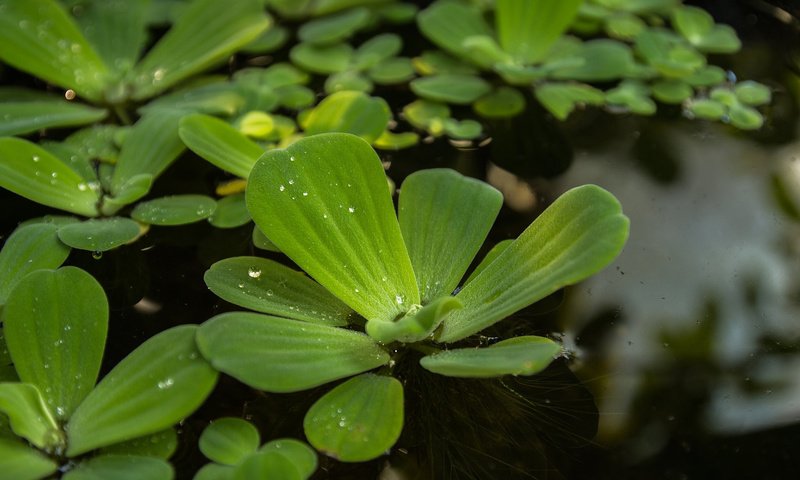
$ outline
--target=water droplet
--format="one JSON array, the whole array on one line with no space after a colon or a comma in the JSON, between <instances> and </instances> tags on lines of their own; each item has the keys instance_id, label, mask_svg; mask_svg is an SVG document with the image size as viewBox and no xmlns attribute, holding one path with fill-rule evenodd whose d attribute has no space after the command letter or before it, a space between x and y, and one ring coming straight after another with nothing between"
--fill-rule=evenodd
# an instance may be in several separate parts
<instances>
[{"instance_id":1,"label":"water droplet","mask_svg":"<svg viewBox=\"0 0 800 480\"><path fill-rule=\"evenodd\" d=\"M54 346L56 346L56 347L61 345L65 342L64 341L63 339L59 339L54 342Z\"/></svg>"},{"instance_id":2,"label":"water droplet","mask_svg":"<svg viewBox=\"0 0 800 480\"><path fill-rule=\"evenodd\" d=\"M158 382L157 387L162 390L172 387L174 384L174 379L170 378L168 378L163 381Z\"/></svg>"},{"instance_id":3,"label":"water droplet","mask_svg":"<svg viewBox=\"0 0 800 480\"><path fill-rule=\"evenodd\" d=\"M266 295L269 296L273 296L273 291L270 289L266 291Z\"/></svg>"},{"instance_id":4,"label":"water droplet","mask_svg":"<svg viewBox=\"0 0 800 480\"><path fill-rule=\"evenodd\" d=\"M63 328L64 331L70 331L72 327L69 325L65 325Z\"/></svg>"},{"instance_id":5,"label":"water droplet","mask_svg":"<svg viewBox=\"0 0 800 480\"><path fill-rule=\"evenodd\" d=\"M389 279L385 276L382 276L381 279L384 283L385 282Z\"/></svg>"},{"instance_id":6,"label":"water droplet","mask_svg":"<svg viewBox=\"0 0 800 480\"><path fill-rule=\"evenodd\" d=\"M357 288L354 289L355 293L359 293L361 291Z\"/></svg>"},{"instance_id":7,"label":"water droplet","mask_svg":"<svg viewBox=\"0 0 800 480\"><path fill-rule=\"evenodd\" d=\"M78 53L81 51L82 47L78 43L74 43L70 45L70 50L74 53Z\"/></svg>"},{"instance_id":8,"label":"water droplet","mask_svg":"<svg viewBox=\"0 0 800 480\"><path fill-rule=\"evenodd\" d=\"M290 156L290 162L294 162L295 161L295 157L294 156Z\"/></svg>"},{"instance_id":9,"label":"water droplet","mask_svg":"<svg viewBox=\"0 0 800 480\"><path fill-rule=\"evenodd\" d=\"M33 162L39 162L40 160L40 156L36 155L33 155L32 158Z\"/></svg>"},{"instance_id":10,"label":"water droplet","mask_svg":"<svg viewBox=\"0 0 800 480\"><path fill-rule=\"evenodd\" d=\"M351 213L354 213L355 212L355 208L351 206L352 207L348 207L348 211Z\"/></svg>"},{"instance_id":11,"label":"water droplet","mask_svg":"<svg viewBox=\"0 0 800 480\"><path fill-rule=\"evenodd\" d=\"M323 214L323 218L327 219L328 217L328 215L327 214Z\"/></svg>"},{"instance_id":12,"label":"water droplet","mask_svg":"<svg viewBox=\"0 0 800 480\"><path fill-rule=\"evenodd\" d=\"M153 74L153 80L156 81L160 81L164 78L166 71L162 68L158 68L160 69L155 70Z\"/></svg>"},{"instance_id":13,"label":"water droplet","mask_svg":"<svg viewBox=\"0 0 800 480\"><path fill-rule=\"evenodd\" d=\"M83 183L81 183L77 185L79 191L85 191L89 188L87 184Z\"/></svg>"},{"instance_id":14,"label":"water droplet","mask_svg":"<svg viewBox=\"0 0 800 480\"><path fill-rule=\"evenodd\" d=\"M56 178L58 177L58 173L56 172L52 172L51 175L52 178Z\"/></svg>"},{"instance_id":15,"label":"water droplet","mask_svg":"<svg viewBox=\"0 0 800 480\"><path fill-rule=\"evenodd\" d=\"M308 196L308 192L304 192L301 194L305 197Z\"/></svg>"},{"instance_id":16,"label":"water droplet","mask_svg":"<svg viewBox=\"0 0 800 480\"><path fill-rule=\"evenodd\" d=\"M102 258L103 254L104 253L99 251L95 251L93 252L92 253L92 257L96 260L98 260Z\"/></svg>"},{"instance_id":17,"label":"water droplet","mask_svg":"<svg viewBox=\"0 0 800 480\"><path fill-rule=\"evenodd\" d=\"M281 192L285 191L285 187L284 185L281 185L280 184L279 189Z\"/></svg>"},{"instance_id":18,"label":"water droplet","mask_svg":"<svg viewBox=\"0 0 800 480\"><path fill-rule=\"evenodd\" d=\"M293 185L294 184L294 180L290 180L292 179L288 180L289 185Z\"/></svg>"},{"instance_id":19,"label":"water droplet","mask_svg":"<svg viewBox=\"0 0 800 480\"><path fill-rule=\"evenodd\" d=\"M248 276L252 278L259 278L261 275L261 271L262 270L251 267L248 271Z\"/></svg>"},{"instance_id":20,"label":"water droplet","mask_svg":"<svg viewBox=\"0 0 800 480\"><path fill-rule=\"evenodd\" d=\"M238 286L240 288L244 288L244 284L243 283L239 283Z\"/></svg>"},{"instance_id":21,"label":"water droplet","mask_svg":"<svg viewBox=\"0 0 800 480\"><path fill-rule=\"evenodd\" d=\"M398 305L402 305L404 302L404 298L400 295L399 294L395 296L395 300Z\"/></svg>"}]
</instances>

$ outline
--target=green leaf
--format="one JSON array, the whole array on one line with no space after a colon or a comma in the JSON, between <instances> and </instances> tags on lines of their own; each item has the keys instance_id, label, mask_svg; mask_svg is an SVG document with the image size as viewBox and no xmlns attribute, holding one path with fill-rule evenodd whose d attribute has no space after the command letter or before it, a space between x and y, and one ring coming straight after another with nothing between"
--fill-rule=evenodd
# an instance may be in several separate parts
<instances>
[{"instance_id":1,"label":"green leaf","mask_svg":"<svg viewBox=\"0 0 800 480\"><path fill-rule=\"evenodd\" d=\"M106 117L107 111L103 109L99 109L76 103L70 103L60 99L55 99L48 101L32 101L4 102L0 103L0 118L4 119L0 125L0 135L16 135L32 133L41 129L78 126L99 121Z\"/></svg>"},{"instance_id":2,"label":"green leaf","mask_svg":"<svg viewBox=\"0 0 800 480\"><path fill-rule=\"evenodd\" d=\"M497 0L495 10L496 28L500 44L505 51L511 54L516 62L526 64L535 63L543 59L557 39L565 32L576 16L583 0L543 0L539 1L521 0Z\"/></svg>"},{"instance_id":3,"label":"green leaf","mask_svg":"<svg viewBox=\"0 0 800 480\"><path fill-rule=\"evenodd\" d=\"M212 292L230 303L259 312L320 324L335 326L343 326L347 324L352 311L345 305L321 286L302 273L274 261L258 257L233 257L216 262L204 275L205 283Z\"/></svg>"},{"instance_id":4,"label":"green leaf","mask_svg":"<svg viewBox=\"0 0 800 480\"><path fill-rule=\"evenodd\" d=\"M653 83L651 87L653 96L659 101L670 104L679 104L691 97L694 93L694 89L689 85L681 80L665 79Z\"/></svg>"},{"instance_id":5,"label":"green leaf","mask_svg":"<svg viewBox=\"0 0 800 480\"><path fill-rule=\"evenodd\" d=\"M79 3L78 7L71 10L77 22L90 44L96 48L98 53L109 67L121 75L126 73L135 65L148 39L146 21L152 0L124 1L90 0Z\"/></svg>"},{"instance_id":6,"label":"green leaf","mask_svg":"<svg viewBox=\"0 0 800 480\"><path fill-rule=\"evenodd\" d=\"M285 108L297 110L312 106L316 99L315 93L310 89L301 85L288 85L275 90L279 97L279 104Z\"/></svg>"},{"instance_id":7,"label":"green leaf","mask_svg":"<svg viewBox=\"0 0 800 480\"><path fill-rule=\"evenodd\" d=\"M76 267L64 267L57 270L40 270L32 273L21 280L9 297L4 312L4 331L9 350L21 380L36 386L42 391L47 403L60 421L66 420L93 388L100 369L108 327L108 304L103 289L91 275Z\"/></svg>"},{"instance_id":8,"label":"green leaf","mask_svg":"<svg viewBox=\"0 0 800 480\"><path fill-rule=\"evenodd\" d=\"M513 117L524 111L526 104L524 96L515 88L502 86L478 99L473 105L475 112L486 118L508 118Z\"/></svg>"},{"instance_id":9,"label":"green leaf","mask_svg":"<svg viewBox=\"0 0 800 480\"><path fill-rule=\"evenodd\" d=\"M160 109L168 111L179 110L229 116L234 114L247 103L246 95L247 89L226 81L220 81L180 90L159 97L137 110L142 114L148 114Z\"/></svg>"},{"instance_id":10,"label":"green leaf","mask_svg":"<svg viewBox=\"0 0 800 480\"><path fill-rule=\"evenodd\" d=\"M606 92L606 103L612 106L621 106L638 115L651 115L656 112L657 107L655 103L650 97L650 88L636 80L624 80L617 87Z\"/></svg>"},{"instance_id":11,"label":"green leaf","mask_svg":"<svg viewBox=\"0 0 800 480\"><path fill-rule=\"evenodd\" d=\"M385 60L370 68L367 73L370 79L378 84L385 85L392 85L406 82L414 78L414 68L411 60L404 57L398 57Z\"/></svg>"},{"instance_id":12,"label":"green leaf","mask_svg":"<svg viewBox=\"0 0 800 480\"><path fill-rule=\"evenodd\" d=\"M440 74L412 80L409 85L412 91L417 95L428 100L463 105L471 103L491 91L491 85L480 77L470 75L448 74Z\"/></svg>"},{"instance_id":13,"label":"green leaf","mask_svg":"<svg viewBox=\"0 0 800 480\"><path fill-rule=\"evenodd\" d=\"M272 116L262 111L249 111L237 120L236 124L239 131L243 134L248 137L263 139L268 138L275 128L275 123ZM259 152L259 157L262 152Z\"/></svg>"},{"instance_id":14,"label":"green leaf","mask_svg":"<svg viewBox=\"0 0 800 480\"><path fill-rule=\"evenodd\" d=\"M187 194L163 197L138 204L131 213L132 218L143 223L164 226L173 226L193 223L210 217L216 209L216 201L210 196Z\"/></svg>"},{"instance_id":15,"label":"green leaf","mask_svg":"<svg viewBox=\"0 0 800 480\"><path fill-rule=\"evenodd\" d=\"M388 125L391 115L389 107L385 100L379 97L371 97L363 93L354 91L341 91L327 97L316 107L309 114L305 128L307 135L316 135L321 133L334 132L350 133L358 136L371 143L379 137Z\"/></svg>"},{"instance_id":16,"label":"green leaf","mask_svg":"<svg viewBox=\"0 0 800 480\"><path fill-rule=\"evenodd\" d=\"M644 59L662 75L669 78L681 78L689 76L706 66L706 58L672 32L660 29L648 29L637 36L635 46L636 53Z\"/></svg>"},{"instance_id":17,"label":"green leaf","mask_svg":"<svg viewBox=\"0 0 800 480\"><path fill-rule=\"evenodd\" d=\"M486 348L467 348L448 350L421 358L420 363L422 367L434 373L452 377L463 377L476 378L495 377L505 375L532 375L541 371L549 365L561 350L561 346L549 339L535 336L521 336L499 342Z\"/></svg>"},{"instance_id":18,"label":"green leaf","mask_svg":"<svg viewBox=\"0 0 800 480\"><path fill-rule=\"evenodd\" d=\"M230 466L210 463L199 469L193 478L193 480L232 480L235 468Z\"/></svg>"},{"instance_id":19,"label":"green leaf","mask_svg":"<svg viewBox=\"0 0 800 480\"><path fill-rule=\"evenodd\" d=\"M388 59L397 55L402 49L402 40L400 36L392 33L385 33L374 37L363 43L355 52L353 59L354 68L361 70L369 69Z\"/></svg>"},{"instance_id":20,"label":"green leaf","mask_svg":"<svg viewBox=\"0 0 800 480\"><path fill-rule=\"evenodd\" d=\"M736 84L734 88L734 91L739 101L746 105L757 106L770 103L771 99L771 90L766 86L754 81L744 81Z\"/></svg>"},{"instance_id":21,"label":"green leaf","mask_svg":"<svg viewBox=\"0 0 800 480\"><path fill-rule=\"evenodd\" d=\"M730 54L738 52L741 48L741 42L738 37L735 30L731 27L727 25L715 25L714 29L699 42L696 46L701 52L712 54Z\"/></svg>"},{"instance_id":22,"label":"green leaf","mask_svg":"<svg viewBox=\"0 0 800 480\"><path fill-rule=\"evenodd\" d=\"M569 61L558 59L562 64L551 65L552 70L550 74L552 78L590 82L610 81L629 76L636 66L631 49L628 45L618 41L606 39L599 39L583 43L580 49L568 58Z\"/></svg>"},{"instance_id":23,"label":"green leaf","mask_svg":"<svg viewBox=\"0 0 800 480\"><path fill-rule=\"evenodd\" d=\"M59 466L56 463L35 449L21 442L4 438L0 438L0 472L2 472L2 478L10 480L38 480L46 477L56 472Z\"/></svg>"},{"instance_id":24,"label":"green leaf","mask_svg":"<svg viewBox=\"0 0 800 480\"><path fill-rule=\"evenodd\" d=\"M761 128L764 121L763 116L755 109L746 105L737 103L731 106L729 111L730 123L737 128L744 130L755 130Z\"/></svg>"},{"instance_id":25,"label":"green leaf","mask_svg":"<svg viewBox=\"0 0 800 480\"><path fill-rule=\"evenodd\" d=\"M0 4L0 43L5 47L0 50L0 60L18 69L32 74L49 82L74 91L92 101L101 101L109 78L109 72L106 65L80 32L72 19L56 0L40 0L35 2L4 0Z\"/></svg>"},{"instance_id":26,"label":"green leaf","mask_svg":"<svg viewBox=\"0 0 800 480\"><path fill-rule=\"evenodd\" d=\"M65 244L74 248L95 252L103 252L131 242L141 234L140 225L129 219L121 217L114 217L102 219L92 219L64 226L58 230L58 238Z\"/></svg>"},{"instance_id":27,"label":"green leaf","mask_svg":"<svg viewBox=\"0 0 800 480\"><path fill-rule=\"evenodd\" d=\"M714 65L706 65L706 66L696 71L689 76L682 79L691 85L697 87L708 87L721 84L726 81L726 71L719 67Z\"/></svg>"},{"instance_id":28,"label":"green leaf","mask_svg":"<svg viewBox=\"0 0 800 480\"><path fill-rule=\"evenodd\" d=\"M494 245L470 274L464 282L465 285L470 282L490 264L504 251L513 243L513 239L507 239L501 241Z\"/></svg>"},{"instance_id":29,"label":"green leaf","mask_svg":"<svg viewBox=\"0 0 800 480\"><path fill-rule=\"evenodd\" d=\"M353 48L346 44L336 44L328 46L317 46L306 43L300 43L292 48L289 53L290 58L293 63L306 70L313 73L326 75L343 71L347 69L353 56Z\"/></svg>"},{"instance_id":30,"label":"green leaf","mask_svg":"<svg viewBox=\"0 0 800 480\"><path fill-rule=\"evenodd\" d=\"M119 194L125 184L137 175L148 174L157 177L182 153L185 147L178 134L179 121L186 112L175 110L159 110L145 115L140 118L127 136L121 150L113 175L111 189L114 194Z\"/></svg>"},{"instance_id":31,"label":"green leaf","mask_svg":"<svg viewBox=\"0 0 800 480\"><path fill-rule=\"evenodd\" d=\"M721 103L715 100L707 99L701 99L697 100L693 100L689 106L689 110L695 117L708 120L721 120L727 113L727 108Z\"/></svg>"},{"instance_id":32,"label":"green leaf","mask_svg":"<svg viewBox=\"0 0 800 480\"><path fill-rule=\"evenodd\" d=\"M647 29L647 24L639 17L629 13L621 12L613 15L605 20L605 31L610 37L625 40L633 40L642 32Z\"/></svg>"},{"instance_id":33,"label":"green leaf","mask_svg":"<svg viewBox=\"0 0 800 480\"><path fill-rule=\"evenodd\" d=\"M250 422L234 417L226 417L215 420L203 430L198 442L199 449L206 457L215 462L227 465L235 465L241 462L249 455L256 452L260 444L260 436L258 431Z\"/></svg>"},{"instance_id":34,"label":"green leaf","mask_svg":"<svg viewBox=\"0 0 800 480\"><path fill-rule=\"evenodd\" d=\"M448 295L455 289L483 243L503 203L503 196L499 191L487 184L464 176L450 169L428 169L409 175L402 185L399 201L399 221L404 240L414 269L422 302L426 303L443 295Z\"/></svg>"},{"instance_id":35,"label":"green leaf","mask_svg":"<svg viewBox=\"0 0 800 480\"><path fill-rule=\"evenodd\" d=\"M445 119L443 123L444 129L444 133L448 136L455 139L472 140L479 138L482 134L483 130L481 124L475 120L467 119L459 121L454 119Z\"/></svg>"},{"instance_id":36,"label":"green leaf","mask_svg":"<svg viewBox=\"0 0 800 480\"><path fill-rule=\"evenodd\" d=\"M102 203L101 210L104 215L113 215L122 208L145 196L149 191L154 180L153 174L138 174L130 178L120 187L114 196L104 195Z\"/></svg>"},{"instance_id":37,"label":"green leaf","mask_svg":"<svg viewBox=\"0 0 800 480\"><path fill-rule=\"evenodd\" d=\"M394 321L369 321L366 325L366 332L373 338L382 343L386 344L398 341L404 343L415 343L430 337L433 332L451 311L461 308L462 304L457 298L445 296L432 301L420 309L411 309L402 317Z\"/></svg>"},{"instance_id":38,"label":"green leaf","mask_svg":"<svg viewBox=\"0 0 800 480\"><path fill-rule=\"evenodd\" d=\"M349 9L337 14L309 21L302 25L298 30L298 37L301 42L307 42L315 45L332 44L346 39L367 25L371 18L370 10L362 7Z\"/></svg>"},{"instance_id":39,"label":"green leaf","mask_svg":"<svg viewBox=\"0 0 800 480\"><path fill-rule=\"evenodd\" d=\"M375 88L372 81L361 73L356 71L346 70L347 71L331 74L326 80L324 86L325 92L330 95L336 92L345 91L355 91L369 93Z\"/></svg>"},{"instance_id":40,"label":"green leaf","mask_svg":"<svg viewBox=\"0 0 800 480\"><path fill-rule=\"evenodd\" d=\"M180 122L179 133L181 139L189 149L207 161L224 170L242 178L246 178L258 158L263 154L264 150L261 146L254 142L222 120L203 114L193 114L182 118Z\"/></svg>"},{"instance_id":41,"label":"green leaf","mask_svg":"<svg viewBox=\"0 0 800 480\"><path fill-rule=\"evenodd\" d=\"M388 354L370 337L361 333L340 328L288 319L244 312L232 312L216 316L204 323L198 331L197 343L200 350L216 369L229 375L254 388L277 393L300 391L366 371L388 363L390 359Z\"/></svg>"},{"instance_id":42,"label":"green leaf","mask_svg":"<svg viewBox=\"0 0 800 480\"><path fill-rule=\"evenodd\" d=\"M239 465L235 469L231 477L232 480L269 479L294 480L302 480L299 470L294 466L289 458L277 452L271 451L259 452L248 457Z\"/></svg>"},{"instance_id":43,"label":"green leaf","mask_svg":"<svg viewBox=\"0 0 800 480\"><path fill-rule=\"evenodd\" d=\"M622 213L618 201L608 192L594 185L585 185L567 191L551 205L500 255L455 296L463 302L464 308L453 312L443 323L437 339L442 342L454 342L485 328L563 287L583 280L607 266L620 252L628 236L628 219Z\"/></svg>"},{"instance_id":44,"label":"green leaf","mask_svg":"<svg viewBox=\"0 0 800 480\"><path fill-rule=\"evenodd\" d=\"M421 33L435 44L451 54L476 64L484 68L492 67L493 60L472 56L470 50L465 44L465 40L471 37L480 36L494 37L493 31L484 18L480 9L475 6L460 2L444 2L440 1L434 3L417 15L417 23Z\"/></svg>"},{"instance_id":45,"label":"green leaf","mask_svg":"<svg viewBox=\"0 0 800 480\"><path fill-rule=\"evenodd\" d=\"M392 447L399 437L403 426L403 389L401 383L395 378L370 374L363 374L342 383L315 402L306 414L304 421L304 430L310 444L320 451L343 462L362 462L378 457Z\"/></svg>"},{"instance_id":46,"label":"green leaf","mask_svg":"<svg viewBox=\"0 0 800 480\"><path fill-rule=\"evenodd\" d=\"M416 145L419 141L419 136L413 132L406 132L396 133L386 130L373 143L374 148L389 150L398 150L410 147Z\"/></svg>"},{"instance_id":47,"label":"green leaf","mask_svg":"<svg viewBox=\"0 0 800 480\"><path fill-rule=\"evenodd\" d=\"M200 406L212 390L216 382L218 374L199 354L195 345L196 325L182 325L162 332L144 342L110 371L77 409L66 425L69 442L67 456L76 456L94 449L160 431L180 421Z\"/></svg>"},{"instance_id":48,"label":"green leaf","mask_svg":"<svg viewBox=\"0 0 800 480\"><path fill-rule=\"evenodd\" d=\"M176 429L171 427L164 430L148 435L123 442L114 444L100 449L99 454L105 454L132 455L161 458L166 460L174 454L178 445L178 439Z\"/></svg>"},{"instance_id":49,"label":"green leaf","mask_svg":"<svg viewBox=\"0 0 800 480\"><path fill-rule=\"evenodd\" d=\"M79 463L77 467L69 471L63 476L63 480L106 480L110 479L121 480L171 480L175 477L172 466L163 459L144 456L120 455L101 455Z\"/></svg>"},{"instance_id":50,"label":"green leaf","mask_svg":"<svg viewBox=\"0 0 800 480\"><path fill-rule=\"evenodd\" d=\"M403 107L403 114L407 121L417 128L428 131L433 135L437 136L442 134L444 129L444 120L450 117L450 108L445 104L423 100L417 100Z\"/></svg>"},{"instance_id":51,"label":"green leaf","mask_svg":"<svg viewBox=\"0 0 800 480\"><path fill-rule=\"evenodd\" d=\"M136 67L133 73L134 87L133 99L139 100L153 96L188 77L221 62L234 52L256 38L271 25L271 21L264 13L261 2L257 0L238 0L232 3L220 2L216 0L194 0L183 12L173 26Z\"/></svg>"},{"instance_id":52,"label":"green leaf","mask_svg":"<svg viewBox=\"0 0 800 480\"><path fill-rule=\"evenodd\" d=\"M251 219L246 208L244 193L242 192L236 194L227 196L217 201L216 208L208 221L216 228L235 228L249 223Z\"/></svg>"},{"instance_id":53,"label":"green leaf","mask_svg":"<svg viewBox=\"0 0 800 480\"><path fill-rule=\"evenodd\" d=\"M262 452L275 452L285 456L298 471L303 479L309 478L317 469L318 461L316 452L305 443L291 438L273 440L265 444L261 449Z\"/></svg>"},{"instance_id":54,"label":"green leaf","mask_svg":"<svg viewBox=\"0 0 800 480\"><path fill-rule=\"evenodd\" d=\"M255 247L260 249L265 250L276 252L280 252L280 249L272 243L260 229L259 229L257 225L253 228L252 241Z\"/></svg>"},{"instance_id":55,"label":"green leaf","mask_svg":"<svg viewBox=\"0 0 800 480\"><path fill-rule=\"evenodd\" d=\"M420 301L413 270L398 225L380 159L367 143L355 136L344 134L321 134L301 139L286 149L267 152L251 171L246 195L249 212L260 229L268 233L270 240L305 271L332 293L368 320L390 320Z\"/></svg>"},{"instance_id":56,"label":"green leaf","mask_svg":"<svg viewBox=\"0 0 800 480\"><path fill-rule=\"evenodd\" d=\"M691 43L695 45L699 44L702 40L714 27L715 23L713 17L707 12L701 8L690 6L682 6L672 10L672 23L674 28Z\"/></svg>"},{"instance_id":57,"label":"green leaf","mask_svg":"<svg viewBox=\"0 0 800 480\"><path fill-rule=\"evenodd\" d=\"M283 47L289 39L290 33L288 29L279 25L275 25L261 33L257 38L249 43L241 49L241 52L253 54L264 54L273 52Z\"/></svg>"},{"instance_id":58,"label":"green leaf","mask_svg":"<svg viewBox=\"0 0 800 480\"><path fill-rule=\"evenodd\" d=\"M85 216L98 216L97 208L98 196L74 170L54 156L37 145L22 139L12 138L0 138L0 186L38 203Z\"/></svg>"},{"instance_id":59,"label":"green leaf","mask_svg":"<svg viewBox=\"0 0 800 480\"><path fill-rule=\"evenodd\" d=\"M577 107L585 105L603 105L605 101L605 96L603 92L587 84L565 83L547 83L537 87L534 92L538 101L559 120L565 120L573 110Z\"/></svg>"},{"instance_id":60,"label":"green leaf","mask_svg":"<svg viewBox=\"0 0 800 480\"><path fill-rule=\"evenodd\" d=\"M39 390L34 385L26 383L0 383L0 413L7 416L12 430L15 434L28 440L34 445L40 448L55 448L64 442L59 431L59 427L48 408Z\"/></svg>"},{"instance_id":61,"label":"green leaf","mask_svg":"<svg viewBox=\"0 0 800 480\"><path fill-rule=\"evenodd\" d=\"M58 225L38 223L18 227L7 239L0 254L0 306L5 304L8 296L19 281L29 273L41 269L56 269L67 259L71 249L59 241L57 234Z\"/></svg>"}]
</instances>

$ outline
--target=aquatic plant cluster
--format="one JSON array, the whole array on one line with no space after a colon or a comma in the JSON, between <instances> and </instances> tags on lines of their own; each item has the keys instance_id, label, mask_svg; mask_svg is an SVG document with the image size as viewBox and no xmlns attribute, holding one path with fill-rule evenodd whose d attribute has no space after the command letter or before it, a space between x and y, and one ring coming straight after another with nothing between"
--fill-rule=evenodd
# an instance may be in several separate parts
<instances>
[{"instance_id":1,"label":"aquatic plant cluster","mask_svg":"<svg viewBox=\"0 0 800 480\"><path fill-rule=\"evenodd\" d=\"M604 108L616 113L654 115L659 105L678 105L687 117L726 122L739 129L758 129L764 120L757 107L770 103L770 89L709 64L706 55L735 53L741 46L735 32L700 9L674 0L492 1L438 0L426 6L391 0L243 0L220 2L213 0L0 0L0 60L35 89L9 83L0 87L0 186L24 198L65 213L27 219L6 239L0 257L0 479L174 478L170 459L181 440L175 426L202 406L223 373L258 391L281 395L329 385L303 416L304 439L262 439L258 429L243 418L221 417L204 429L197 446L211 462L193 474L195 479L310 478L318 468L319 453L347 463L377 459L395 445L404 427L406 370L396 369L412 352L416 368L446 377L481 378L536 375L565 353L554 338L524 334L484 343L480 333L564 287L579 282L608 266L625 246L629 223L614 195L592 184L571 189L554 201L518 237L500 242L475 261L504 202L496 188L450 169L427 169L410 174L396 190L377 152L408 148L444 135L457 147L485 140L484 121L514 117L537 104L559 121L581 108ZM106 293L96 279L76 266L63 266L73 249L89 251L101 262L103 252L134 243L153 229L203 221L223 230L252 225L252 242L265 256L232 257L214 263L203 276L207 287L223 300L248 310L221 313L200 324L171 327L141 344L101 376L110 316ZM215 196L183 193L151 198L157 178L188 150L221 170ZM386 27L421 33L424 39L406 46L398 33L375 33ZM394 112L381 92L413 99Z\"/></svg>"}]
</instances>

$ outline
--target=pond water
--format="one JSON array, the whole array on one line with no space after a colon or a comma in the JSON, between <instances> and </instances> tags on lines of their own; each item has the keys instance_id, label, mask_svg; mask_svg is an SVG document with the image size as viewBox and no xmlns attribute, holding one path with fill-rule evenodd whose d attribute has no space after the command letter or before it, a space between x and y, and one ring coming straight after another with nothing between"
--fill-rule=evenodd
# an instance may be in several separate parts
<instances>
[{"instance_id":1,"label":"pond water","mask_svg":"<svg viewBox=\"0 0 800 480\"><path fill-rule=\"evenodd\" d=\"M442 139L384 157L388 174L399 185L410 172L429 167L450 167L492 183L504 192L507 201L482 253L499 240L516 236L559 193L582 183L597 183L617 195L631 221L631 236L620 258L597 276L537 303L488 333L499 336L526 333L558 335L570 352L541 375L488 381L445 379L420 370L413 355L401 358L397 370L406 387L407 424L401 440L387 457L364 464L347 465L323 458L317 479L436 479L487 478L592 479L797 478L800 437L800 211L800 143L798 121L798 29L769 15L758 1L722 13L703 3L723 21L734 23L745 40L745 50L727 65L741 75L773 86L775 101L764 131L745 135L722 126L684 120L676 110L648 120L591 111L576 114L565 124L557 124L536 110L512 121L490 125L490 140L477 147L457 148ZM181 228L156 228L135 244L94 257L87 252L73 251L67 263L85 268L101 281L110 299L112 313L104 373L147 338L175 324L200 323L218 313L236 309L207 291L202 274L216 260L239 255L282 256L254 250L250 242L251 227L217 231L205 223ZM189 478L204 462L195 442L207 422L222 416L243 416L258 426L265 440L285 436L302 437L302 416L323 389L288 395L265 395L224 376L204 407L180 426L181 443L174 460L180 478ZM187 154L156 183L151 197L180 193L212 193L221 174L200 159ZM0 190L0 233L5 239L19 221L51 212Z\"/></svg>"}]
</instances>

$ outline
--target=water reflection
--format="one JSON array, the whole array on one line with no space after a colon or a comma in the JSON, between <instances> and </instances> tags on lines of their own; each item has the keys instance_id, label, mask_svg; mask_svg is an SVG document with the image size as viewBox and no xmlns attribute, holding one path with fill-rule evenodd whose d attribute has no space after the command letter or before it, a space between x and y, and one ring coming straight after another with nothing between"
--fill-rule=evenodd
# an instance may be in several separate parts
<instances>
[{"instance_id":1,"label":"water reflection","mask_svg":"<svg viewBox=\"0 0 800 480\"><path fill-rule=\"evenodd\" d=\"M666 449L682 431L685 438L716 434L737 435L800 422L800 242L800 225L787 211L786 204L800 199L800 143L772 149L697 123L687 126L659 127L653 133L660 139L650 165L642 143L650 141L643 133L604 152L579 152L571 169L554 183L559 191L591 181L615 193L631 220L631 238L615 265L570 291L562 315L568 340L579 351L578 373L595 393L601 414L598 441L607 444L621 444L628 455L626 463L638 463ZM776 198L776 178L781 184L783 203Z\"/></svg>"}]
</instances>

